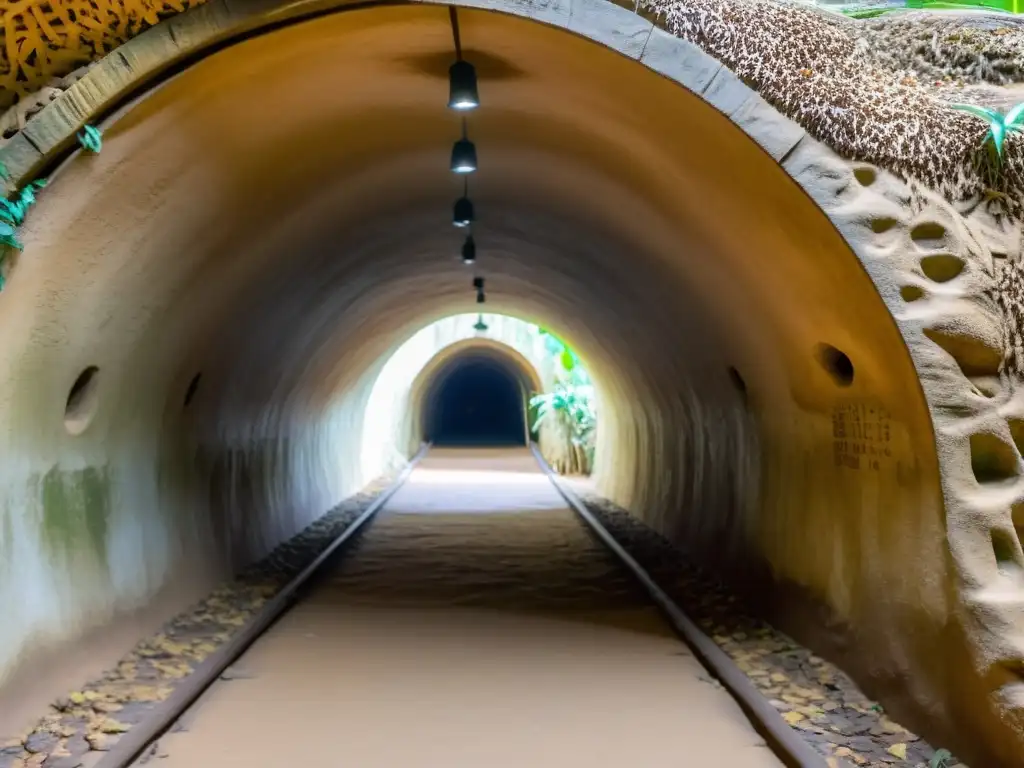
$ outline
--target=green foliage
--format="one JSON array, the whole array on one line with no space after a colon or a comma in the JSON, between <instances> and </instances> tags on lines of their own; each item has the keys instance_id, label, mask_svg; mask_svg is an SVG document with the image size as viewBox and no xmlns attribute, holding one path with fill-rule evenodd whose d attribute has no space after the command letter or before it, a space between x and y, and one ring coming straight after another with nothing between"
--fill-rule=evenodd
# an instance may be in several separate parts
<instances>
[{"instance_id":1,"label":"green foliage","mask_svg":"<svg viewBox=\"0 0 1024 768\"><path fill-rule=\"evenodd\" d=\"M953 763L953 756L947 749L939 749L934 753L929 762L929 768L945 768Z\"/></svg>"},{"instance_id":2,"label":"green foliage","mask_svg":"<svg viewBox=\"0 0 1024 768\"><path fill-rule=\"evenodd\" d=\"M46 185L46 179L31 182L15 195L14 199L0 198L0 248L13 248L19 250L23 250L23 245L17 238L17 228L23 223L28 210L36 202L35 191ZM10 179L10 175L6 167L0 164L0 178L6 181ZM0 273L0 290L4 288L5 280ZM0 266L4 257L0 250Z\"/></svg>"},{"instance_id":3,"label":"green foliage","mask_svg":"<svg viewBox=\"0 0 1024 768\"><path fill-rule=\"evenodd\" d=\"M85 125L83 130L76 135L80 145L87 151L93 153L100 153L102 146L102 134L100 130L90 125Z\"/></svg>"},{"instance_id":4,"label":"green foliage","mask_svg":"<svg viewBox=\"0 0 1024 768\"><path fill-rule=\"evenodd\" d=\"M536 419L532 428L536 431L545 420L553 417L563 423L573 444L579 446L585 446L596 427L596 413L594 407L594 393L592 385L557 382L552 392L537 395L530 399L530 406L536 409Z\"/></svg>"},{"instance_id":5,"label":"green foliage","mask_svg":"<svg viewBox=\"0 0 1024 768\"><path fill-rule=\"evenodd\" d=\"M46 179L31 182L22 189L13 199L0 199L0 220L13 227L20 226L23 222L28 210L36 202L35 191L46 185Z\"/></svg>"},{"instance_id":6,"label":"green foliage","mask_svg":"<svg viewBox=\"0 0 1024 768\"><path fill-rule=\"evenodd\" d=\"M574 468L586 472L592 467L597 420L595 390L587 373L575 351L559 338L544 329L538 329L537 333L542 339L555 367L555 384L551 392L536 395L529 401L535 415L532 429L536 432L543 424L550 424L556 432L561 434L571 448L576 460Z\"/></svg>"},{"instance_id":7,"label":"green foliage","mask_svg":"<svg viewBox=\"0 0 1024 768\"><path fill-rule=\"evenodd\" d=\"M1005 141L1010 132L1024 132L1024 101L1009 110L1005 115L994 109L970 104L953 104L952 108L969 113L986 121L989 125L989 130L985 139L986 144L990 143L994 148L997 162L1001 163L1003 158Z\"/></svg>"},{"instance_id":8,"label":"green foliage","mask_svg":"<svg viewBox=\"0 0 1024 768\"><path fill-rule=\"evenodd\" d=\"M854 9L843 9L841 12L852 18L859 19L867 19L876 17L895 9L887 8L870 8L866 9L860 8Z\"/></svg>"}]
</instances>

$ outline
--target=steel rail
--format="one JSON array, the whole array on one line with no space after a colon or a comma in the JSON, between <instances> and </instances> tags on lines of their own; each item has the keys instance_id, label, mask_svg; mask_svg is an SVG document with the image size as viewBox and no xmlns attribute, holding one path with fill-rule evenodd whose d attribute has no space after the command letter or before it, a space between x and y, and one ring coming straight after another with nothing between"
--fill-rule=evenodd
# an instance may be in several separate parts
<instances>
[{"instance_id":1,"label":"steel rail","mask_svg":"<svg viewBox=\"0 0 1024 768\"><path fill-rule=\"evenodd\" d=\"M142 721L127 731L96 764L93 768L127 768L135 764L148 748L168 731L210 687L216 683L227 668L236 661L269 629L298 602L300 592L318 575L325 564L348 542L367 525L406 481L416 465L428 451L430 444L425 442L400 474L375 500L300 573L272 598L225 644L211 654L162 702Z\"/></svg>"},{"instance_id":2,"label":"steel rail","mask_svg":"<svg viewBox=\"0 0 1024 768\"><path fill-rule=\"evenodd\" d=\"M796 733L725 652L685 614L683 610L660 588L650 575L609 532L546 462L535 443L531 443L531 449L540 466L563 498L598 538L644 588L676 633L688 646L698 660L721 684L736 701L748 719L776 755L790 768L829 768L833 766L849 768L849 763L834 758L829 762Z\"/></svg>"}]
</instances>

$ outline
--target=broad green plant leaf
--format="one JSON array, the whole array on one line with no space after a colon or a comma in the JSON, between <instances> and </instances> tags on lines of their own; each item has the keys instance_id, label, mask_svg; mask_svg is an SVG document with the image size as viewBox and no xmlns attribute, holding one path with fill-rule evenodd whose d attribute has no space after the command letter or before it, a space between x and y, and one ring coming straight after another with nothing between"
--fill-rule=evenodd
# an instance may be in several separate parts
<instances>
[{"instance_id":1,"label":"broad green plant leaf","mask_svg":"<svg viewBox=\"0 0 1024 768\"><path fill-rule=\"evenodd\" d=\"M1024 102L1023 102L1013 107L1006 113L1005 120L1006 125L1010 128L1019 130L1024 127Z\"/></svg>"},{"instance_id":2,"label":"broad green plant leaf","mask_svg":"<svg viewBox=\"0 0 1024 768\"><path fill-rule=\"evenodd\" d=\"M995 147L997 160L1002 161L1005 142L1009 132L1024 132L1024 102L1010 109L1005 115L992 108L969 104L952 104L952 108L961 111L966 112L986 121L989 125L989 131L986 137L986 141L991 141Z\"/></svg>"}]
</instances>

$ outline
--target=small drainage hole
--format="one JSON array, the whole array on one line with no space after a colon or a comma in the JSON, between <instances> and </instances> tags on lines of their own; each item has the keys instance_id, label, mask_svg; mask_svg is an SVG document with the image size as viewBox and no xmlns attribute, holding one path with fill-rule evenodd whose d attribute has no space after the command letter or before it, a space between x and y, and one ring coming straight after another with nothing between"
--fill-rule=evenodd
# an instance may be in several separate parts
<instances>
[{"instance_id":1,"label":"small drainage hole","mask_svg":"<svg viewBox=\"0 0 1024 768\"><path fill-rule=\"evenodd\" d=\"M81 372L70 389L66 403L64 423L68 432L73 435L78 435L85 431L92 419L98 406L98 367L90 366Z\"/></svg>"},{"instance_id":2,"label":"small drainage hole","mask_svg":"<svg viewBox=\"0 0 1024 768\"><path fill-rule=\"evenodd\" d=\"M853 383L854 376L854 367L849 357L839 349L830 345L822 343L817 347L816 356L819 363L838 386L846 387Z\"/></svg>"}]
</instances>

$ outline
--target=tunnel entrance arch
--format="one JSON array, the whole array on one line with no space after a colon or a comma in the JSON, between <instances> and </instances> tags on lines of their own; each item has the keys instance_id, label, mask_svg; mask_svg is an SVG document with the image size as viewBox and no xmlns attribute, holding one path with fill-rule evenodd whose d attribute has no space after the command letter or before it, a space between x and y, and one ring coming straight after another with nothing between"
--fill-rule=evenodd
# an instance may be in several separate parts
<instances>
[{"instance_id":1,"label":"tunnel entrance arch","mask_svg":"<svg viewBox=\"0 0 1024 768\"><path fill-rule=\"evenodd\" d=\"M511 348L496 344L471 340L445 349L427 366L414 383L410 393L412 411L419 414L418 420L422 441L450 447L527 445L531 437L528 419L528 402L531 395L542 390L539 378L528 362Z\"/></svg>"},{"instance_id":2,"label":"tunnel entrance arch","mask_svg":"<svg viewBox=\"0 0 1024 768\"><path fill-rule=\"evenodd\" d=\"M765 414L765 399L784 398L789 387L798 406L778 420L805 418L825 454L837 451L836 472L875 470L856 459L856 451L872 445L833 448L831 426L862 406L870 409L872 396L908 404L907 411L915 411L906 441L922 461L890 467L901 510L917 507L928 529L927 557L918 549L890 559L907 569L916 559L944 563L948 555L960 578L959 587L971 586L971 600L954 589L959 606L972 616L999 616L998 621L985 619L978 626L1020 624L1020 612L1008 601L991 599L998 590L979 589L977 585L1004 588L1001 564L1022 559L1007 506L994 515L986 498L977 489L991 480L972 468L992 463L988 454L998 454L999 483L1018 472L1019 459L1005 420L993 409L985 410L985 427L992 440L970 439L976 430L962 421L964 399L974 403L974 386L965 376L984 377L999 367L989 347L979 352L958 332L957 319L976 331L981 320L952 305L963 299L963 291L933 298L920 312L910 304L919 294L901 291L900 286L931 285L920 273L920 231L942 231L968 268L970 279L978 281L988 265L982 248L976 252L956 213L941 200L929 198L921 209L893 211L893 200L912 199L904 184L877 169L843 161L806 136L800 127L780 116L722 66L695 47L653 27L648 21L602 1L567 3L486 3L486 7L565 29L615 51L675 81L703 99L779 163L783 171L799 185L835 228L831 236L817 232L821 253L833 249L836 231L856 256L871 278L876 301L863 305L875 333L885 336L878 327L894 318L914 364L925 373L920 380L904 358L906 350L887 343L880 346L895 360L893 376L886 378L859 329L819 323L817 327L840 333L842 339L808 339L795 332L776 356L761 352L772 347L751 342L731 351L743 361L728 369L739 372L747 401L771 437L771 414ZM811 530L810 535L828 538L838 529L848 526L827 559L793 557L790 544L763 531L753 534L754 545L776 568L781 579L812 586L819 598L855 624L863 612L864 594L834 586L851 577L843 570L861 554L859 548L842 546L842 541L886 539L898 550L902 541L915 541L915 536L876 521L865 505L860 522L852 515L837 515L835 526ZM53 161L81 127L70 120L83 116L82 104L107 104L133 81L151 76L152 70L133 70L128 65L118 70L124 77L106 77L101 86L109 90L96 97L97 77L61 98L62 103L46 110L38 117L34 143L19 142L3 157L17 179L43 160ZM624 376L618 410L609 414L608 441L620 440L638 453L672 453L671 440L682 440L680 431L661 429L654 417L644 411L645 401L656 401L670 376L647 387ZM655 484L660 471L653 463L631 479L611 471L608 491L639 506L701 506L689 490L676 489L659 500L653 492L637 490ZM230 34L239 17L214 17L202 10L182 19L196 18L195 36L177 34L177 40L188 40L189 54ZM169 28L160 25L126 45L121 57L126 61L154 61L155 42L166 43ZM771 497L783 516L782 527L799 525L799 515L792 512L807 501L786 488L769 487L761 495ZM746 445L709 448L698 442L695 453L704 468L727 463L748 450ZM803 362L814 359L817 341L834 342L852 364L836 370ZM935 503L940 463L949 527L950 544L935 536L934 516L942 515L941 502ZM782 449L767 452L770 468L781 478L798 464ZM790 276L789 283L806 286L805 294L789 304L804 309L818 289L801 274ZM887 498L888 475L882 471L865 482L879 498ZM736 283L774 280L776 270L737 274ZM769 301L744 306L732 294L737 316L764 311ZM41 266L27 259L36 277L26 274L27 287L57 260L57 253L53 262L41 260ZM928 599L928 614L945 616L949 607ZM788 296L781 278L766 287L765 293ZM124 150L116 129L110 135L111 157ZM165 65L185 51L176 41L165 55ZM25 243L32 250L43 238L31 231L31 220ZM975 649L992 649L991 638L972 638ZM794 311L779 323L794 328L801 324ZM998 328L988 327L974 337L998 337ZM727 295L729 286L711 286L706 293ZM909 500L903 495L910 486L921 489L919 496ZM842 381L842 402L828 386ZM772 247L746 248L747 258L752 250L776 254ZM87 173L72 168L70 185ZM101 407L96 424L113 417ZM931 416L938 431L938 456L935 450ZM88 160L98 170L106 160L103 156ZM1008 684L1013 675L999 673L999 685ZM822 261L821 271L835 270L835 263ZM832 482L832 467L818 468ZM17 273L9 290L21 290ZM897 567L892 580L906 584ZM772 221L787 221L779 210ZM922 381L928 405L920 400ZM792 453L811 450L801 444ZM992 540L1003 542L993 553ZM644 353L643 344L636 343L637 354ZM146 120L133 117L135 128ZM773 367L785 373L773 378ZM768 371L759 382L759 368ZM844 483L858 485L844 474ZM906 595L894 601L913 602ZM733 321L719 315L723 325Z\"/></svg>"},{"instance_id":3,"label":"tunnel entrance arch","mask_svg":"<svg viewBox=\"0 0 1024 768\"><path fill-rule=\"evenodd\" d=\"M465 355L440 372L427 393L427 404L424 416L424 433L426 440L437 446L450 447L495 446L525 446L528 438L525 415L525 394L512 372L495 360L482 355Z\"/></svg>"}]
</instances>

